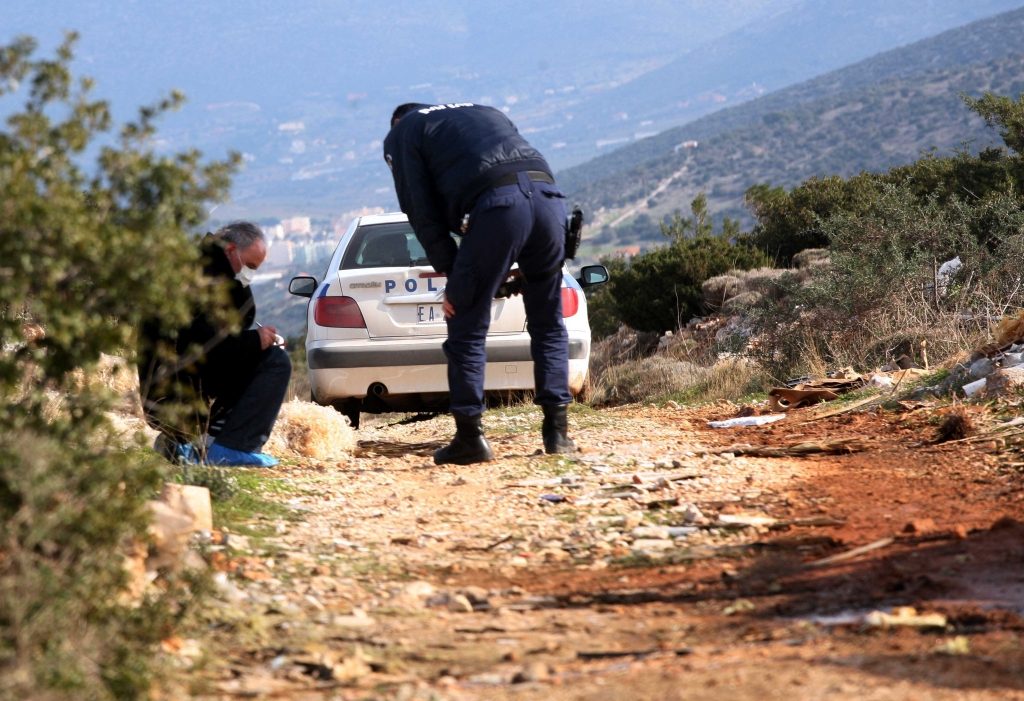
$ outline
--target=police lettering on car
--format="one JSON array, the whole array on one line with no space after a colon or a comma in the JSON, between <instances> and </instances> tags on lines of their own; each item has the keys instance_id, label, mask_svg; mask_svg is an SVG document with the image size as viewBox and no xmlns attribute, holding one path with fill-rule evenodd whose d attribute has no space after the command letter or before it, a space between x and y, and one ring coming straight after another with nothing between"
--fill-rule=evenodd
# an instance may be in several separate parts
<instances>
[{"instance_id":1,"label":"police lettering on car","mask_svg":"<svg viewBox=\"0 0 1024 701\"><path fill-rule=\"evenodd\" d=\"M408 278L401 284L405 292L412 293L416 292L419 287L419 281L414 278ZM386 295L399 288L399 281L395 279L384 279L384 289ZM427 286L425 291L430 292L437 292L441 290L441 287L436 287L434 283L437 278L429 276L426 280Z\"/></svg>"}]
</instances>

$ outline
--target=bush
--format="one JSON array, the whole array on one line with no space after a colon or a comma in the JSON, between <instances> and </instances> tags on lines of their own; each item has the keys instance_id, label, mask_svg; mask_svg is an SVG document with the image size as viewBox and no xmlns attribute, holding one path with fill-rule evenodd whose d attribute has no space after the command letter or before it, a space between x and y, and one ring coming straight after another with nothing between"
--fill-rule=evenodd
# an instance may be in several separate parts
<instances>
[{"instance_id":1,"label":"bush","mask_svg":"<svg viewBox=\"0 0 1024 701\"><path fill-rule=\"evenodd\" d=\"M69 68L75 37L70 35L52 60L33 58L35 43L26 37L0 49L0 111L10 115L0 136L0 395L5 410L0 413L0 696L7 698L143 698L150 692L157 641L169 635L192 594L169 583L164 593L133 606L123 597L127 580L122 547L147 536L144 503L163 479L160 462L119 451L104 413L114 397L85 382L102 355L134 346L133 331L148 316L179 325L204 294L194 241L186 232L203 221L206 203L225 195L232 162L201 165L197 151L161 156L152 151L153 119L182 101L178 94L144 110L114 138L108 104L90 98L90 80L73 81ZM97 161L86 170L82 164L95 153ZM24 92L24 105L9 104Z\"/></svg>"},{"instance_id":2,"label":"bush","mask_svg":"<svg viewBox=\"0 0 1024 701\"><path fill-rule=\"evenodd\" d=\"M617 317L622 323L639 330L661 332L678 328L691 318L704 312L702 286L705 281L733 269L749 269L765 265L769 262L763 253L744 244L736 244L721 236L702 236L690 239L677 239L667 246L658 248L634 257L628 267L611 278L607 286L609 295L615 302Z\"/></svg>"},{"instance_id":3,"label":"bush","mask_svg":"<svg viewBox=\"0 0 1024 701\"><path fill-rule=\"evenodd\" d=\"M920 343L927 340L931 359L935 362L981 342L992 320L1021 304L1022 282L1019 261L1024 252L1024 207L1013 197L995 194L978 203L951 198L944 201L937 194L922 200L912 183L885 186L876 201L859 216L841 211L821 223L831 241L831 265L810 268L808 279L794 273L779 280L780 293L756 306L752 314L757 342L752 352L776 375L798 374L851 365L862 370L881 365L904 353L918 359ZM958 255L963 263L949 284L941 284L936 275L939 264Z\"/></svg>"}]
</instances>

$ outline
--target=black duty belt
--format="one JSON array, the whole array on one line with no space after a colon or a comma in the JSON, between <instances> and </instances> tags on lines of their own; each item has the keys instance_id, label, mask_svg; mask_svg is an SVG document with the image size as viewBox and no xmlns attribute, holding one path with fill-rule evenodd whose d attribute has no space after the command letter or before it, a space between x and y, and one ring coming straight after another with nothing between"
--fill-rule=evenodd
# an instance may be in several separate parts
<instances>
[{"instance_id":1,"label":"black duty belt","mask_svg":"<svg viewBox=\"0 0 1024 701\"><path fill-rule=\"evenodd\" d=\"M529 170L524 172L531 181L543 182L551 184L555 182L554 178L546 172L542 171ZM514 172L506 175L500 178L491 185L491 187L497 187L517 184L519 172Z\"/></svg>"}]
</instances>

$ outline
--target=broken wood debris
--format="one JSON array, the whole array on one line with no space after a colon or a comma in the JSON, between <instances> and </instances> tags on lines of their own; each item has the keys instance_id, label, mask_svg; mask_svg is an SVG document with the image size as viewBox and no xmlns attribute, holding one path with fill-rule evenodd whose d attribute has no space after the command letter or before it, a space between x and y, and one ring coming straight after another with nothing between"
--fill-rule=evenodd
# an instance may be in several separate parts
<instances>
[{"instance_id":1,"label":"broken wood debris","mask_svg":"<svg viewBox=\"0 0 1024 701\"><path fill-rule=\"evenodd\" d=\"M577 659L587 661L592 660L615 659L629 657L642 658L657 655L664 655L685 656L693 653L692 648L679 648L666 650L659 648L652 648L650 649L613 651L615 650L601 651L577 651L576 655Z\"/></svg>"},{"instance_id":2,"label":"broken wood debris","mask_svg":"<svg viewBox=\"0 0 1024 701\"><path fill-rule=\"evenodd\" d=\"M895 538L891 537L886 537L865 545L854 548L844 552L808 563L806 566L812 568L825 566L853 559L863 554L889 546L895 542Z\"/></svg>"},{"instance_id":3,"label":"broken wood debris","mask_svg":"<svg viewBox=\"0 0 1024 701\"><path fill-rule=\"evenodd\" d=\"M485 546L472 546L459 543L454 545L449 549L452 551L464 551L485 552L490 551L500 545L510 541L516 536L510 533L505 535Z\"/></svg>"},{"instance_id":4,"label":"broken wood debris","mask_svg":"<svg viewBox=\"0 0 1024 701\"><path fill-rule=\"evenodd\" d=\"M875 446L872 442L857 438L841 438L830 440L801 442L784 446L757 446L746 444L738 444L709 452L713 454L723 454L728 453L753 457L799 457L817 454L827 454L832 455L853 453L868 450Z\"/></svg>"}]
</instances>

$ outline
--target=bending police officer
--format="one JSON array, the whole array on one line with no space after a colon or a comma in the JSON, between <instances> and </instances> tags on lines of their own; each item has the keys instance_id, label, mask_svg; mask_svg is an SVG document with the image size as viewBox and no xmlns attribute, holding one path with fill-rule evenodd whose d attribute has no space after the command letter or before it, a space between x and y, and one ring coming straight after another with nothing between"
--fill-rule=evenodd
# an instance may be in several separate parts
<instances>
[{"instance_id":1,"label":"bending police officer","mask_svg":"<svg viewBox=\"0 0 1024 701\"><path fill-rule=\"evenodd\" d=\"M535 403L543 408L542 437L546 453L571 453L576 447L567 435L567 406L572 400L568 383L568 338L560 308L566 213L564 195L558 190L546 160L519 133L507 116L496 108L468 103L433 105L407 103L395 108L383 152L393 175L398 201L435 270L447 276L444 306L449 337L443 345L448 362L450 405L457 431L450 444L434 453L435 463L469 464L494 459L480 421L484 410L485 342L490 322L492 300L515 262L519 264L535 382ZM451 232L460 232L463 241L457 247Z\"/></svg>"}]
</instances>

